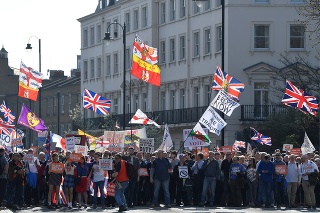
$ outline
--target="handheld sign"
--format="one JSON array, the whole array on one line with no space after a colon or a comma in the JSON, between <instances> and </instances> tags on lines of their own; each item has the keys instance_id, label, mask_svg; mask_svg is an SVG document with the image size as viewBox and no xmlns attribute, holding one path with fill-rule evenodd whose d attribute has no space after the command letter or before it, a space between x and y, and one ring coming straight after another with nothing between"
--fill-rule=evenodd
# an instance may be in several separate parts
<instances>
[{"instance_id":1,"label":"handheld sign","mask_svg":"<svg viewBox=\"0 0 320 213\"><path fill-rule=\"evenodd\" d=\"M75 137L71 136L73 137L67 137L66 140L66 150L71 151L69 152L73 152L75 148Z\"/></svg>"},{"instance_id":2,"label":"handheld sign","mask_svg":"<svg viewBox=\"0 0 320 213\"><path fill-rule=\"evenodd\" d=\"M230 152L232 152L232 146L222 146L221 148L221 152L225 153Z\"/></svg>"},{"instance_id":3,"label":"handheld sign","mask_svg":"<svg viewBox=\"0 0 320 213\"><path fill-rule=\"evenodd\" d=\"M140 138L139 147L140 145L140 152L147 153L153 153L154 151L154 138L146 138L144 139Z\"/></svg>"},{"instance_id":4,"label":"handheld sign","mask_svg":"<svg viewBox=\"0 0 320 213\"><path fill-rule=\"evenodd\" d=\"M179 174L179 178L188 178L189 177L188 172L188 167L186 166L178 166Z\"/></svg>"},{"instance_id":5,"label":"handheld sign","mask_svg":"<svg viewBox=\"0 0 320 213\"><path fill-rule=\"evenodd\" d=\"M275 171L279 173L281 175L286 175L287 173L287 166L285 165L275 165Z\"/></svg>"},{"instance_id":6,"label":"handheld sign","mask_svg":"<svg viewBox=\"0 0 320 213\"><path fill-rule=\"evenodd\" d=\"M290 150L290 154L296 155L297 156L301 156L301 148L293 148Z\"/></svg>"},{"instance_id":7,"label":"handheld sign","mask_svg":"<svg viewBox=\"0 0 320 213\"><path fill-rule=\"evenodd\" d=\"M64 164L62 163L51 163L50 166L50 172L53 173L57 173L62 174L64 170Z\"/></svg>"},{"instance_id":8,"label":"handheld sign","mask_svg":"<svg viewBox=\"0 0 320 213\"><path fill-rule=\"evenodd\" d=\"M115 195L115 183L111 182L108 182L107 187L107 196L109 196L114 197Z\"/></svg>"},{"instance_id":9,"label":"handheld sign","mask_svg":"<svg viewBox=\"0 0 320 213\"><path fill-rule=\"evenodd\" d=\"M99 169L106 170L112 170L112 159L100 159L99 162Z\"/></svg>"},{"instance_id":10,"label":"handheld sign","mask_svg":"<svg viewBox=\"0 0 320 213\"><path fill-rule=\"evenodd\" d=\"M34 155L32 154L25 154L23 158L23 160L29 164L34 164L35 159L34 161Z\"/></svg>"},{"instance_id":11,"label":"handheld sign","mask_svg":"<svg viewBox=\"0 0 320 213\"><path fill-rule=\"evenodd\" d=\"M148 173L147 168L140 168L138 171L139 176L149 176Z\"/></svg>"},{"instance_id":12,"label":"handheld sign","mask_svg":"<svg viewBox=\"0 0 320 213\"><path fill-rule=\"evenodd\" d=\"M71 162L80 162L82 155L81 153L74 153L74 152L70 154L70 158L69 158Z\"/></svg>"},{"instance_id":13,"label":"handheld sign","mask_svg":"<svg viewBox=\"0 0 320 213\"><path fill-rule=\"evenodd\" d=\"M76 153L80 153L84 155L87 155L88 151L88 147L87 146L75 145L75 151Z\"/></svg>"}]
</instances>

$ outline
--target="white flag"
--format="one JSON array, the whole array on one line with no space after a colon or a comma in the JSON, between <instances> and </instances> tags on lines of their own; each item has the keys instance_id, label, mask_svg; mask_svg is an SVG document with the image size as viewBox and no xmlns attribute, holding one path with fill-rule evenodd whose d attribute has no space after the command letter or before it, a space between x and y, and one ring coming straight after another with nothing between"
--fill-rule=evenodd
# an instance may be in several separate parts
<instances>
[{"instance_id":1,"label":"white flag","mask_svg":"<svg viewBox=\"0 0 320 213\"><path fill-rule=\"evenodd\" d=\"M306 133L305 131L305 133L304 142L301 147L302 154L304 155L309 153L313 153L315 150L315 148L308 137Z\"/></svg>"},{"instance_id":2,"label":"white flag","mask_svg":"<svg viewBox=\"0 0 320 213\"><path fill-rule=\"evenodd\" d=\"M219 136L221 132L221 131L227 124L214 109L213 106L210 105L204 113L200 119L199 122L205 126L211 132Z\"/></svg>"},{"instance_id":3,"label":"white flag","mask_svg":"<svg viewBox=\"0 0 320 213\"><path fill-rule=\"evenodd\" d=\"M252 148L250 143L248 143L247 146L247 154L250 155L252 154Z\"/></svg>"},{"instance_id":4,"label":"white flag","mask_svg":"<svg viewBox=\"0 0 320 213\"><path fill-rule=\"evenodd\" d=\"M219 110L225 114L229 116L231 116L232 113L234 109L240 106L240 104L233 100L228 94L228 93L223 90L220 90L218 94L216 95L214 99L211 103L210 105L214 107Z\"/></svg>"},{"instance_id":5,"label":"white flag","mask_svg":"<svg viewBox=\"0 0 320 213\"><path fill-rule=\"evenodd\" d=\"M143 113L139 108L129 123L132 124L144 124L144 125L148 124L152 124L158 127L159 129L160 127L160 125L159 125L155 122L147 117L145 113Z\"/></svg>"},{"instance_id":6,"label":"white flag","mask_svg":"<svg viewBox=\"0 0 320 213\"><path fill-rule=\"evenodd\" d=\"M162 150L167 152L168 151L172 148L173 148L173 144L170 133L169 134L169 130L167 125L166 123L165 127L163 139L163 142L162 143L157 150L158 152L158 150Z\"/></svg>"}]
</instances>

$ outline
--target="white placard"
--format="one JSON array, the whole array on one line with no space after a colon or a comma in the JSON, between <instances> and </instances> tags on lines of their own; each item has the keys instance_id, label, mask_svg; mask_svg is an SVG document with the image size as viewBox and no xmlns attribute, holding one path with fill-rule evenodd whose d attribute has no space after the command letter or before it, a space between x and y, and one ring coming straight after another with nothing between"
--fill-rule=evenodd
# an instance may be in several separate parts
<instances>
[{"instance_id":1,"label":"white placard","mask_svg":"<svg viewBox=\"0 0 320 213\"><path fill-rule=\"evenodd\" d=\"M210 105L214 107L219 110L225 114L229 116L231 116L232 113L234 109L240 106L241 105L232 99L230 97L224 90L220 90L218 94L216 95L214 99L211 103Z\"/></svg>"},{"instance_id":2,"label":"white placard","mask_svg":"<svg viewBox=\"0 0 320 213\"><path fill-rule=\"evenodd\" d=\"M221 132L221 131L227 124L214 109L211 105L210 105L204 113L200 119L199 122L209 129L209 131L219 136Z\"/></svg>"},{"instance_id":3,"label":"white placard","mask_svg":"<svg viewBox=\"0 0 320 213\"><path fill-rule=\"evenodd\" d=\"M113 160L111 159L100 159L99 162L99 169L106 170L112 170L112 164Z\"/></svg>"},{"instance_id":4,"label":"white placard","mask_svg":"<svg viewBox=\"0 0 320 213\"><path fill-rule=\"evenodd\" d=\"M189 177L188 172L188 167L186 166L178 166L179 176L179 178L184 178L184 179Z\"/></svg>"},{"instance_id":5,"label":"white placard","mask_svg":"<svg viewBox=\"0 0 320 213\"><path fill-rule=\"evenodd\" d=\"M75 145L75 150L74 148L75 153L80 153L84 155L87 155L88 151L88 147L87 146Z\"/></svg>"},{"instance_id":6,"label":"white placard","mask_svg":"<svg viewBox=\"0 0 320 213\"><path fill-rule=\"evenodd\" d=\"M71 137L67 137L66 140L66 150L71 151L71 152L75 151L75 137L73 136Z\"/></svg>"},{"instance_id":7,"label":"white placard","mask_svg":"<svg viewBox=\"0 0 320 213\"><path fill-rule=\"evenodd\" d=\"M23 158L23 160L29 164L34 164L35 159L33 154L25 154Z\"/></svg>"},{"instance_id":8,"label":"white placard","mask_svg":"<svg viewBox=\"0 0 320 213\"><path fill-rule=\"evenodd\" d=\"M293 148L293 144L283 144L283 148L282 151L289 151Z\"/></svg>"},{"instance_id":9,"label":"white placard","mask_svg":"<svg viewBox=\"0 0 320 213\"><path fill-rule=\"evenodd\" d=\"M153 153L154 151L154 138L146 138L144 139L140 138L139 144L140 148L140 152L147 153Z\"/></svg>"}]
</instances>

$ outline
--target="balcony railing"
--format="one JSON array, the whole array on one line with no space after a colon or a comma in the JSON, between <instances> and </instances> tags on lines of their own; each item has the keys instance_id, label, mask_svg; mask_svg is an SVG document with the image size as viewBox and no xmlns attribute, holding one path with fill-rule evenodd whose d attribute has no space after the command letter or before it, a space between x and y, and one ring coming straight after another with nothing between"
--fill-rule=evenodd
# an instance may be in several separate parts
<instances>
[{"instance_id":1,"label":"balcony railing","mask_svg":"<svg viewBox=\"0 0 320 213\"><path fill-rule=\"evenodd\" d=\"M287 106L283 105L241 105L241 120L244 121L263 121L268 120L268 117L273 114L285 112L288 108Z\"/></svg>"}]
</instances>

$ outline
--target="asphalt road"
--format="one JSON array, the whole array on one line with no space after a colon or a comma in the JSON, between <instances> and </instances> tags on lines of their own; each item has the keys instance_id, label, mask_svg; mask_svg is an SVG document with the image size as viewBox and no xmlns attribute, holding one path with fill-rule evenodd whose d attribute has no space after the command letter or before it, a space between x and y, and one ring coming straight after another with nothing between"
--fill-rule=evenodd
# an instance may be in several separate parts
<instances>
[{"instance_id":1,"label":"asphalt road","mask_svg":"<svg viewBox=\"0 0 320 213\"><path fill-rule=\"evenodd\" d=\"M283 207L281 209L273 208L233 208L227 207L229 208L218 207L214 208L210 207L173 207L169 209L162 206L162 207L153 208L145 207L139 207L129 208L127 212L135 213L139 213L154 212L161 211L161 213L233 213L262 212L266 213L285 212L292 213L313 212L319 212L320 208L314 209L299 208L295 209L287 209ZM19 212L23 213L32 212L105 212L114 213L118 212L118 208L112 208L102 209L98 207L97 209L88 208L86 209L79 209L75 208L72 210L68 210L67 208L53 209L49 209L45 207L35 207L33 208L26 208L22 210L13 211L8 209L0 210L1 213L6 213Z\"/></svg>"}]
</instances>

